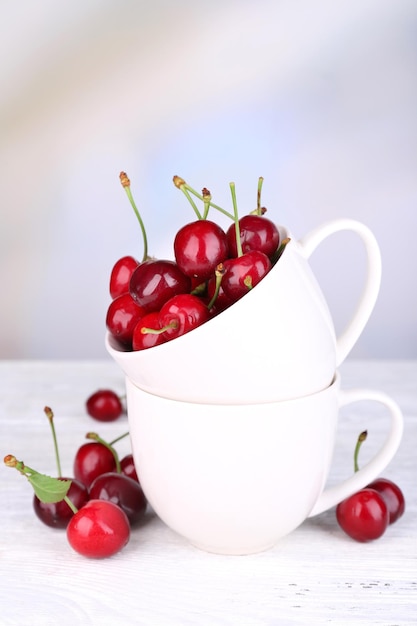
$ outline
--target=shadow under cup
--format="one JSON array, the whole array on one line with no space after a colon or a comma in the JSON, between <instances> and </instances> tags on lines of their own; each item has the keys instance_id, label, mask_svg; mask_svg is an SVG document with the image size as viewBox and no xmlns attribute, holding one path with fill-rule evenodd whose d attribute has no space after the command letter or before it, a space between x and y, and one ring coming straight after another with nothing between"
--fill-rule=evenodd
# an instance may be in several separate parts
<instances>
[{"instance_id":1,"label":"shadow under cup","mask_svg":"<svg viewBox=\"0 0 417 626\"><path fill-rule=\"evenodd\" d=\"M337 373L332 384L321 392L293 400L259 404L219 405L177 401L147 393L126 379L129 427L135 463L144 491L154 511L170 528L199 548L211 552L231 555L256 553L271 547L281 538L296 528L308 517L334 505L375 478L387 465L397 450L402 435L402 415L396 404L385 394L367 390L340 391L340 377ZM391 431L382 448L370 463L346 481L323 492L331 464L340 406L365 399L381 402L391 414Z\"/></svg>"}]
</instances>

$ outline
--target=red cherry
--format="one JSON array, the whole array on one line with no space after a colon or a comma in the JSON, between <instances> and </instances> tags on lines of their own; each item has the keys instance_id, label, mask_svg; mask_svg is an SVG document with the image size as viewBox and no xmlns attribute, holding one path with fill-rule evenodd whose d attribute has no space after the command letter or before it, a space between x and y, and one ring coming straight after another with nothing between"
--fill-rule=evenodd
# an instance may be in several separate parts
<instances>
[{"instance_id":1,"label":"red cherry","mask_svg":"<svg viewBox=\"0 0 417 626\"><path fill-rule=\"evenodd\" d=\"M70 520L74 514L72 510L65 500L54 503L47 503L43 502L34 494L33 501L34 511L39 519L48 526L56 528L66 528ZM68 497L77 509L82 507L89 501L89 493L87 488L79 481L73 479L63 478L59 478L59 480L72 480L71 485L67 494Z\"/></svg>"},{"instance_id":2,"label":"red cherry","mask_svg":"<svg viewBox=\"0 0 417 626\"><path fill-rule=\"evenodd\" d=\"M94 441L83 444L77 451L74 461L73 471L75 478L84 484L88 487L96 477L103 473L115 471L116 467L116 460L111 450L106 446L99 442Z\"/></svg>"},{"instance_id":3,"label":"red cherry","mask_svg":"<svg viewBox=\"0 0 417 626\"><path fill-rule=\"evenodd\" d=\"M391 524L398 520L403 514L405 510L405 499L403 493L398 485L390 480L385 478L377 478L368 485L368 487L377 491L383 498L387 506L389 514L389 523Z\"/></svg>"},{"instance_id":4,"label":"red cherry","mask_svg":"<svg viewBox=\"0 0 417 626\"><path fill-rule=\"evenodd\" d=\"M119 551L128 543L130 536L130 526L128 518L122 509L114 503L104 500L90 500L72 517L67 527L67 539L72 548L81 555L91 558L103 558L111 556Z\"/></svg>"},{"instance_id":5,"label":"red cherry","mask_svg":"<svg viewBox=\"0 0 417 626\"><path fill-rule=\"evenodd\" d=\"M270 259L263 253L256 250L246 253L241 256L226 260L223 264L225 270L222 280L221 285L225 294L230 300L235 301L246 294L252 288L256 286L269 271L272 266Z\"/></svg>"},{"instance_id":6,"label":"red cherry","mask_svg":"<svg viewBox=\"0 0 417 626\"><path fill-rule=\"evenodd\" d=\"M139 321L134 330L132 341L132 347L134 351L147 349L163 343L167 340L163 333L156 333L142 332L142 329L153 329L159 331L161 328L159 312L153 312L146 315Z\"/></svg>"},{"instance_id":7,"label":"red cherry","mask_svg":"<svg viewBox=\"0 0 417 626\"><path fill-rule=\"evenodd\" d=\"M129 292L129 285L131 276L133 272L139 264L137 260L131 256L124 256L117 261L113 267L111 272L109 289L112 299Z\"/></svg>"},{"instance_id":8,"label":"red cherry","mask_svg":"<svg viewBox=\"0 0 417 626\"><path fill-rule=\"evenodd\" d=\"M210 313L206 304L198 297L191 294L180 294L170 299L161 309L159 316L159 321L161 328L165 328L164 334L167 339L172 339L188 332L210 319Z\"/></svg>"},{"instance_id":9,"label":"red cherry","mask_svg":"<svg viewBox=\"0 0 417 626\"><path fill-rule=\"evenodd\" d=\"M134 462L135 461L132 453L126 455L120 460L121 472L130 478L139 482L139 480Z\"/></svg>"},{"instance_id":10,"label":"red cherry","mask_svg":"<svg viewBox=\"0 0 417 626\"><path fill-rule=\"evenodd\" d=\"M88 414L96 420L106 422L116 420L123 412L123 406L119 396L113 391L109 389L101 389L90 395L86 402L86 409Z\"/></svg>"},{"instance_id":11,"label":"red cherry","mask_svg":"<svg viewBox=\"0 0 417 626\"><path fill-rule=\"evenodd\" d=\"M242 245L242 252L245 253L255 250L261 251L269 257L273 255L277 249L280 241L279 231L276 225L270 220L260 215L252 214L248 214L239 219L240 240ZM238 253L237 249L235 224L232 224L227 231L227 239L231 257L236 257Z\"/></svg>"},{"instance_id":12,"label":"red cherry","mask_svg":"<svg viewBox=\"0 0 417 626\"><path fill-rule=\"evenodd\" d=\"M190 292L191 286L191 279L183 273L175 262L167 260L149 260L140 264L133 273L130 282L130 293L135 302L144 309L146 313L160 310L160 309L167 300L177 294Z\"/></svg>"},{"instance_id":13,"label":"red cherry","mask_svg":"<svg viewBox=\"0 0 417 626\"><path fill-rule=\"evenodd\" d=\"M368 487L357 492L340 503L338 505L336 509L336 518L341 528L352 538L359 542L366 542L377 539L383 535L389 523L389 515L388 508L382 496L375 490Z\"/></svg>"},{"instance_id":14,"label":"red cherry","mask_svg":"<svg viewBox=\"0 0 417 626\"><path fill-rule=\"evenodd\" d=\"M113 337L126 346L131 347L132 337L134 328L140 319L145 313L144 307L138 306L128 292L114 299L109 305L106 317L106 324L107 328Z\"/></svg>"},{"instance_id":15,"label":"red cherry","mask_svg":"<svg viewBox=\"0 0 417 626\"><path fill-rule=\"evenodd\" d=\"M112 472L108 472L97 477L90 486L89 492L91 499L100 499L110 501L121 507L126 514L131 524L135 523L142 519L146 509L147 501L139 482L121 473Z\"/></svg>"},{"instance_id":16,"label":"red cherry","mask_svg":"<svg viewBox=\"0 0 417 626\"><path fill-rule=\"evenodd\" d=\"M176 261L181 270L187 275L204 279L208 278L214 271L217 265L228 257L228 246L226 234L220 226L212 221L201 219L183 226L177 233L174 240L174 252Z\"/></svg>"}]
</instances>

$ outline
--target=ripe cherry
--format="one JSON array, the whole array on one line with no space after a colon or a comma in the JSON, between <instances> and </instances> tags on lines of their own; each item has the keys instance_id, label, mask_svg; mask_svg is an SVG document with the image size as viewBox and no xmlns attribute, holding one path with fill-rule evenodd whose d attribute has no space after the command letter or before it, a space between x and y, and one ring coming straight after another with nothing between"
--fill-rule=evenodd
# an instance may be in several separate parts
<instances>
[{"instance_id":1,"label":"ripe cherry","mask_svg":"<svg viewBox=\"0 0 417 626\"><path fill-rule=\"evenodd\" d=\"M226 260L223 264L225 270L221 285L225 294L230 300L235 301L247 294L249 290L256 286L270 270L272 266L270 259L264 253L254 250L241 256Z\"/></svg>"},{"instance_id":2,"label":"ripe cherry","mask_svg":"<svg viewBox=\"0 0 417 626\"><path fill-rule=\"evenodd\" d=\"M36 494L33 495L33 504L34 510L37 516L42 522L48 526L56 528L66 528L73 515L73 511L65 500L61 500L57 502L44 502L40 500ZM60 477L59 480L71 480L71 485L67 494L68 497L77 509L82 507L89 501L89 493L87 488L79 481L63 477Z\"/></svg>"},{"instance_id":3,"label":"ripe cherry","mask_svg":"<svg viewBox=\"0 0 417 626\"><path fill-rule=\"evenodd\" d=\"M104 500L91 500L73 515L67 527L67 539L72 548L81 555L91 558L105 558L111 556L121 550L128 542L130 538L130 524L125 512L118 506L112 502Z\"/></svg>"},{"instance_id":4,"label":"ripe cherry","mask_svg":"<svg viewBox=\"0 0 417 626\"><path fill-rule=\"evenodd\" d=\"M382 496L374 489L366 488L357 492L340 503L336 509L336 518L341 528L351 537L357 541L362 542L366 542L377 539L383 535L389 523L389 514L387 506Z\"/></svg>"},{"instance_id":5,"label":"ripe cherry","mask_svg":"<svg viewBox=\"0 0 417 626\"><path fill-rule=\"evenodd\" d=\"M130 348L134 329L139 320L146 312L143 307L139 306L133 299L129 293L125 293L114 299L110 304L107 311L106 320L106 326L112 336L122 344Z\"/></svg>"},{"instance_id":6,"label":"ripe cherry","mask_svg":"<svg viewBox=\"0 0 417 626\"><path fill-rule=\"evenodd\" d=\"M121 473L112 472L108 472L97 477L90 486L89 492L91 499L98 499L111 501L120 507L126 514L131 524L135 523L142 519L146 509L147 501L139 482Z\"/></svg>"},{"instance_id":7,"label":"ripe cherry","mask_svg":"<svg viewBox=\"0 0 417 626\"><path fill-rule=\"evenodd\" d=\"M131 276L133 272L140 263L132 256L123 256L114 265L111 272L109 289L112 299L129 292L129 285Z\"/></svg>"},{"instance_id":8,"label":"ripe cherry","mask_svg":"<svg viewBox=\"0 0 417 626\"><path fill-rule=\"evenodd\" d=\"M139 482L139 480L135 466L133 454L129 453L120 460L121 472L125 475Z\"/></svg>"},{"instance_id":9,"label":"ripe cherry","mask_svg":"<svg viewBox=\"0 0 417 626\"><path fill-rule=\"evenodd\" d=\"M123 412L123 406L120 397L113 391L109 389L99 389L88 398L86 402L86 409L88 414L95 419L99 421L106 422L113 421L120 417Z\"/></svg>"},{"instance_id":10,"label":"ripe cherry","mask_svg":"<svg viewBox=\"0 0 417 626\"><path fill-rule=\"evenodd\" d=\"M146 313L159 310L167 300L175 295L183 293L188 293L191 289L191 281L190 277L185 275L174 261L166 260L148 260L138 266L132 275L130 282L130 293L135 302L144 309Z\"/></svg>"},{"instance_id":11,"label":"ripe cherry","mask_svg":"<svg viewBox=\"0 0 417 626\"><path fill-rule=\"evenodd\" d=\"M161 328L159 312L152 312L142 317L137 324L134 330L132 340L132 348L134 351L147 349L163 343L167 340L162 332L142 332L142 329L152 329L159 331Z\"/></svg>"},{"instance_id":12,"label":"ripe cherry","mask_svg":"<svg viewBox=\"0 0 417 626\"><path fill-rule=\"evenodd\" d=\"M97 441L91 441L82 445L77 451L74 460L73 471L75 478L84 484L89 487L95 478L103 473L115 471L116 467L116 460L114 455L110 448Z\"/></svg>"},{"instance_id":13,"label":"ripe cherry","mask_svg":"<svg viewBox=\"0 0 417 626\"><path fill-rule=\"evenodd\" d=\"M207 279L213 273L216 266L228 257L228 246L226 234L220 226L212 221L201 219L183 226L177 233L174 240L174 252L176 261L181 270L187 275L193 277L197 277L202 280Z\"/></svg>"},{"instance_id":14,"label":"ripe cherry","mask_svg":"<svg viewBox=\"0 0 417 626\"><path fill-rule=\"evenodd\" d=\"M403 492L397 484L390 480L382 477L376 479L369 484L368 487L377 491L383 498L388 508L389 516L389 523L391 524L398 520L404 513L405 509L405 500Z\"/></svg>"},{"instance_id":15,"label":"ripe cherry","mask_svg":"<svg viewBox=\"0 0 417 626\"><path fill-rule=\"evenodd\" d=\"M243 253L249 252L253 250L258 250L270 257L274 254L278 247L280 239L279 231L276 225L270 220L261 215L249 214L239 218L239 225L240 239ZM238 256L235 225L233 224L227 229L227 239L231 257Z\"/></svg>"}]
</instances>

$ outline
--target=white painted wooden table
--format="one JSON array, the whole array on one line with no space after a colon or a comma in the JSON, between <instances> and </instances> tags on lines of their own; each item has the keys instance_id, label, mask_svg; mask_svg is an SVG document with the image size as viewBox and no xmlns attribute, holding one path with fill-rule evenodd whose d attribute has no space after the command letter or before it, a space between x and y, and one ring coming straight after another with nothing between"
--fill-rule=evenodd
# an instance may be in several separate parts
<instances>
[{"instance_id":1,"label":"white painted wooden table","mask_svg":"<svg viewBox=\"0 0 417 626\"><path fill-rule=\"evenodd\" d=\"M33 513L31 486L15 471L2 465L0 476L1 502L0 531L0 626L101 625L187 626L239 625L248 626L349 624L395 626L417 624L417 361L349 361L341 368L343 388L370 387L388 392L400 405L405 417L405 435L397 456L383 474L399 483L406 496L406 513L380 540L367 544L354 543L337 527L333 510L307 521L273 549L261 554L242 557L226 557L201 552L171 531L150 512L143 526L134 530L129 544L120 554L103 561L88 560L73 552L66 542L65 532L51 529L40 523ZM111 424L101 424L86 416L84 403L89 394L101 387L111 387L123 394L124 382L118 367L108 360L99 362L44 362L0 361L0 425L1 459L10 452L40 471L55 473L55 462L49 428L42 409L48 404L54 411L64 473L71 474L73 456L89 430L94 430L106 439L114 438L128 429L126 417ZM363 403L350 406L341 416L334 462L329 484L347 476L352 470L353 447L359 432L368 428L368 440L362 447L360 460L365 463L383 440L388 418L378 406ZM122 455L129 450L129 441L125 439L117 448Z\"/></svg>"}]
</instances>

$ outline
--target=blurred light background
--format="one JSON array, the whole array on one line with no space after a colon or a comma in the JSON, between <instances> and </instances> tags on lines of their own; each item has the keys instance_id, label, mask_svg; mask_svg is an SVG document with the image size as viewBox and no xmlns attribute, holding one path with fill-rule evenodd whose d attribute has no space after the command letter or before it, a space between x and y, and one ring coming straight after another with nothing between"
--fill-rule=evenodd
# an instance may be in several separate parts
<instances>
[{"instance_id":1,"label":"blurred light background","mask_svg":"<svg viewBox=\"0 0 417 626\"><path fill-rule=\"evenodd\" d=\"M195 216L183 195L171 183L177 173L197 189L208 186L218 204L230 205L229 181L235 181L241 213L254 208L258 175L264 177L263 199L270 218L289 227L297 239L324 221L341 217L355 218L370 226L379 241L383 263L382 285L376 308L352 355L363 358L417 358L417 217L417 3L413 0L325 0L191 1L92 0L58 3L51 0L1 3L0 38L1 263L0 358L98 358L107 356L103 345L110 273L113 263L124 254L142 255L141 232L118 178L121 169L130 174L132 190L147 227L151 254L172 258L172 241L177 229ZM354 309L362 285L365 263L361 243L352 235L341 234L326 242L310 259L333 313L336 329L341 330Z\"/></svg>"}]
</instances>

